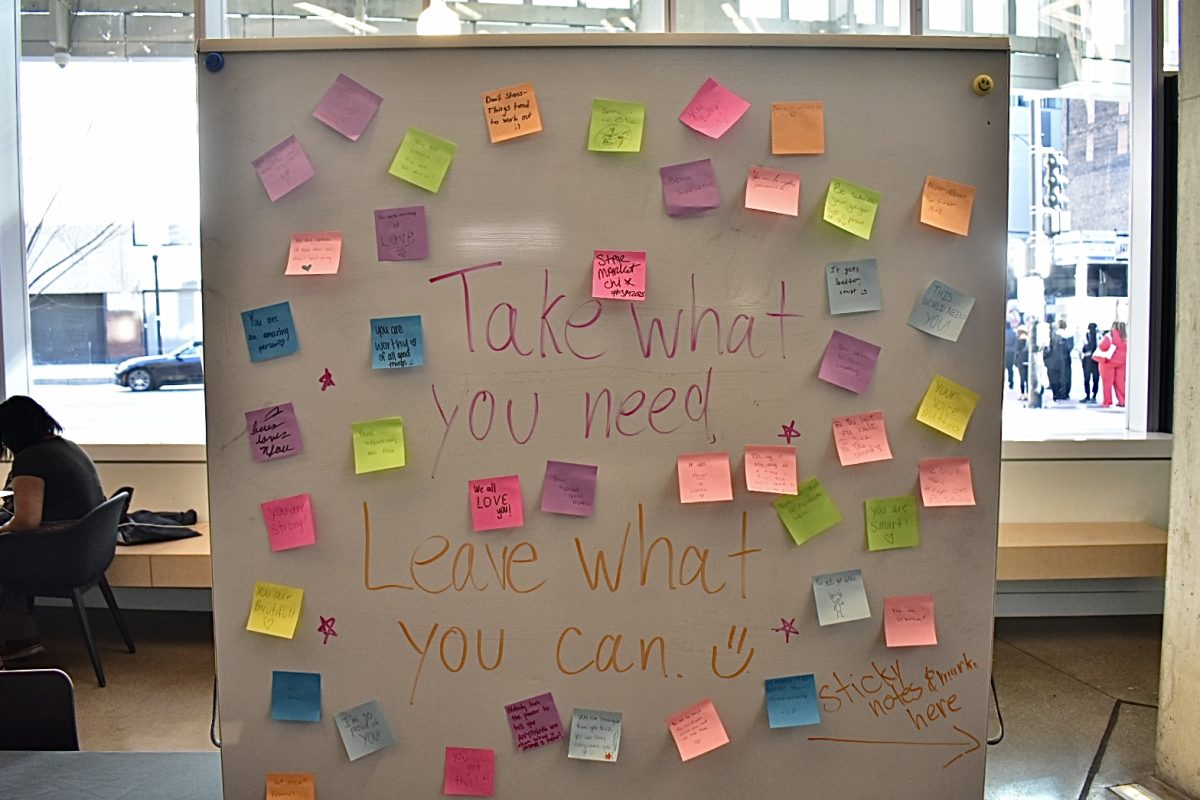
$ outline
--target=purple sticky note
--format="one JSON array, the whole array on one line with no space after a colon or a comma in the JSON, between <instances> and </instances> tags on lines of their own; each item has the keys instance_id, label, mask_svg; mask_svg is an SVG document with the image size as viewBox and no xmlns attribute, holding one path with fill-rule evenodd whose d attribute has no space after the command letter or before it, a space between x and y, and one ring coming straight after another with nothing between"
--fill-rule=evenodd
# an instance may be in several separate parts
<instances>
[{"instance_id":1,"label":"purple sticky note","mask_svg":"<svg viewBox=\"0 0 1200 800\"><path fill-rule=\"evenodd\" d=\"M244 413L250 446L254 460L260 462L273 460L299 454L303 451L303 443L292 403L285 403Z\"/></svg>"},{"instance_id":2,"label":"purple sticky note","mask_svg":"<svg viewBox=\"0 0 1200 800\"><path fill-rule=\"evenodd\" d=\"M686 216L705 210L719 207L720 201L711 158L659 168L667 214L671 216Z\"/></svg>"},{"instance_id":3,"label":"purple sticky note","mask_svg":"<svg viewBox=\"0 0 1200 800\"><path fill-rule=\"evenodd\" d=\"M252 163L271 201L276 201L315 176L315 170L295 135L289 137L256 159Z\"/></svg>"},{"instance_id":4,"label":"purple sticky note","mask_svg":"<svg viewBox=\"0 0 1200 800\"><path fill-rule=\"evenodd\" d=\"M681 114L679 118L684 124L714 139L721 137L741 118L750 107L750 103L720 84L711 77L705 81Z\"/></svg>"},{"instance_id":5,"label":"purple sticky note","mask_svg":"<svg viewBox=\"0 0 1200 800\"><path fill-rule=\"evenodd\" d=\"M866 390L874 373L881 347L838 331L834 331L825 350L818 375L820 379L859 394Z\"/></svg>"},{"instance_id":6,"label":"purple sticky note","mask_svg":"<svg viewBox=\"0 0 1200 800\"><path fill-rule=\"evenodd\" d=\"M564 738L560 718L552 694L548 692L542 695L530 698L505 706L505 709L517 748L522 752L539 747Z\"/></svg>"},{"instance_id":7,"label":"purple sticky note","mask_svg":"<svg viewBox=\"0 0 1200 800\"><path fill-rule=\"evenodd\" d=\"M269 544L272 551L279 551L311 545L315 543L316 537L311 497L308 493L295 496L272 500L259 504L267 527Z\"/></svg>"},{"instance_id":8,"label":"purple sticky note","mask_svg":"<svg viewBox=\"0 0 1200 800\"><path fill-rule=\"evenodd\" d=\"M547 460L544 480L541 510L545 512L579 516L591 516L593 512L597 473L597 466Z\"/></svg>"},{"instance_id":9,"label":"purple sticky note","mask_svg":"<svg viewBox=\"0 0 1200 800\"><path fill-rule=\"evenodd\" d=\"M382 103L383 98L343 74L339 74L319 103L313 113L314 117L353 141L357 141L376 114Z\"/></svg>"},{"instance_id":10,"label":"purple sticky note","mask_svg":"<svg viewBox=\"0 0 1200 800\"><path fill-rule=\"evenodd\" d=\"M378 261L420 260L428 257L428 239L426 218L424 205L400 208L382 209L374 211Z\"/></svg>"}]
</instances>

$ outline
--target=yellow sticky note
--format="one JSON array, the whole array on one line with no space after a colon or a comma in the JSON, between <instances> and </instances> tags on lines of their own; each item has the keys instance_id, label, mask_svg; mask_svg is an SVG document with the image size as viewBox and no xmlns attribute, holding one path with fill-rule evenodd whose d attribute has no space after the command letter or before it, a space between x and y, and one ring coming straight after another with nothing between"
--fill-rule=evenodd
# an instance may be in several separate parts
<instances>
[{"instance_id":1,"label":"yellow sticky note","mask_svg":"<svg viewBox=\"0 0 1200 800\"><path fill-rule=\"evenodd\" d=\"M456 152L456 144L415 128L409 128L397 152L389 169L390 174L433 193L438 192Z\"/></svg>"},{"instance_id":2,"label":"yellow sticky note","mask_svg":"<svg viewBox=\"0 0 1200 800\"><path fill-rule=\"evenodd\" d=\"M300 588L265 582L255 582L252 605L246 628L250 631L282 638L292 639L299 619L304 591Z\"/></svg>"},{"instance_id":3,"label":"yellow sticky note","mask_svg":"<svg viewBox=\"0 0 1200 800\"><path fill-rule=\"evenodd\" d=\"M980 399L978 394L941 375L935 375L922 400L916 416L917 420L960 441L964 438L968 423Z\"/></svg>"},{"instance_id":4,"label":"yellow sticky note","mask_svg":"<svg viewBox=\"0 0 1200 800\"><path fill-rule=\"evenodd\" d=\"M783 102L771 103L771 134L772 154L778 155L809 154L824 154L825 148L823 101L807 101L803 102Z\"/></svg>"},{"instance_id":5,"label":"yellow sticky note","mask_svg":"<svg viewBox=\"0 0 1200 800\"><path fill-rule=\"evenodd\" d=\"M406 452L403 420L397 417L352 423L352 429L355 465L355 473L360 474L406 466Z\"/></svg>"},{"instance_id":6,"label":"yellow sticky note","mask_svg":"<svg viewBox=\"0 0 1200 800\"><path fill-rule=\"evenodd\" d=\"M542 131L542 123L533 84L528 82L482 93L482 99L488 132L491 143L496 143Z\"/></svg>"},{"instance_id":7,"label":"yellow sticky note","mask_svg":"<svg viewBox=\"0 0 1200 800\"><path fill-rule=\"evenodd\" d=\"M601 99L593 99L589 128L588 145L589 151L608 152L640 152L645 120L645 105L641 103Z\"/></svg>"},{"instance_id":8,"label":"yellow sticky note","mask_svg":"<svg viewBox=\"0 0 1200 800\"><path fill-rule=\"evenodd\" d=\"M869 240L881 196L879 192L836 178L831 181L827 194L823 217L825 221L860 238Z\"/></svg>"},{"instance_id":9,"label":"yellow sticky note","mask_svg":"<svg viewBox=\"0 0 1200 800\"><path fill-rule=\"evenodd\" d=\"M266 800L315 800L315 776L311 773L268 773L266 777Z\"/></svg>"},{"instance_id":10,"label":"yellow sticky note","mask_svg":"<svg viewBox=\"0 0 1200 800\"><path fill-rule=\"evenodd\" d=\"M975 187L927 175L922 195L920 221L924 224L963 236L968 235L975 192Z\"/></svg>"}]
</instances>

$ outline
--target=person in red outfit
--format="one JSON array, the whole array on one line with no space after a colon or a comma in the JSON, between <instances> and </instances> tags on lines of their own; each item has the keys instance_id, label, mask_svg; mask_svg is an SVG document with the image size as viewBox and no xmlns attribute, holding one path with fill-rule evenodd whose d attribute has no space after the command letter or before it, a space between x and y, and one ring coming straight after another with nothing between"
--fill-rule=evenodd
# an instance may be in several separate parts
<instances>
[{"instance_id":1,"label":"person in red outfit","mask_svg":"<svg viewBox=\"0 0 1200 800\"><path fill-rule=\"evenodd\" d=\"M1124 322L1114 321L1111 328L1098 344L1096 353L1110 353L1106 359L1099 360L1101 381L1103 389L1103 407L1110 407L1115 393L1117 407L1125 407L1125 392L1127 349L1127 330Z\"/></svg>"}]
</instances>

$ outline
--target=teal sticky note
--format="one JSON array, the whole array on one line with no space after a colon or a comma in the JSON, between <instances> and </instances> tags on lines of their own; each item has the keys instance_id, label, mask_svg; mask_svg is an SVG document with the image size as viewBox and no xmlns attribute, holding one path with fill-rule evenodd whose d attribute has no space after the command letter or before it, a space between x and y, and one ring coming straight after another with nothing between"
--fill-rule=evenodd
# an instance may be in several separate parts
<instances>
[{"instance_id":1,"label":"teal sticky note","mask_svg":"<svg viewBox=\"0 0 1200 800\"><path fill-rule=\"evenodd\" d=\"M861 569L855 569L815 576L812 580L814 596L819 624L823 626L867 618L871 616Z\"/></svg>"},{"instance_id":2,"label":"teal sticky note","mask_svg":"<svg viewBox=\"0 0 1200 800\"><path fill-rule=\"evenodd\" d=\"M770 729L820 724L819 704L813 673L793 676L765 679L765 688L767 708Z\"/></svg>"},{"instance_id":3,"label":"teal sticky note","mask_svg":"<svg viewBox=\"0 0 1200 800\"><path fill-rule=\"evenodd\" d=\"M939 280L934 280L919 299L912 312L908 321L909 325L930 335L951 341L957 341L975 302L975 298L958 291Z\"/></svg>"},{"instance_id":4,"label":"teal sticky note","mask_svg":"<svg viewBox=\"0 0 1200 800\"><path fill-rule=\"evenodd\" d=\"M372 334L372 369L382 369L403 368L422 366L424 362L423 352L424 346L421 317L417 315L371 319L370 323Z\"/></svg>"},{"instance_id":5,"label":"teal sticky note","mask_svg":"<svg viewBox=\"0 0 1200 800\"><path fill-rule=\"evenodd\" d=\"M256 362L293 354L299 350L299 343L289 303L287 301L241 312L242 323L251 361Z\"/></svg>"},{"instance_id":6,"label":"teal sticky note","mask_svg":"<svg viewBox=\"0 0 1200 800\"><path fill-rule=\"evenodd\" d=\"M278 721L319 722L321 715L321 675L316 673L281 671L272 671L272 695L271 718Z\"/></svg>"},{"instance_id":7,"label":"teal sticky note","mask_svg":"<svg viewBox=\"0 0 1200 800\"><path fill-rule=\"evenodd\" d=\"M378 700L371 700L355 707L335 714L337 727L348 757L352 761L396 744L395 739L382 707Z\"/></svg>"},{"instance_id":8,"label":"teal sticky note","mask_svg":"<svg viewBox=\"0 0 1200 800\"><path fill-rule=\"evenodd\" d=\"M826 265L827 292L830 314L834 315L852 313L875 311L882 309L882 297L880 285L878 263L874 258L851 261L831 262Z\"/></svg>"}]
</instances>

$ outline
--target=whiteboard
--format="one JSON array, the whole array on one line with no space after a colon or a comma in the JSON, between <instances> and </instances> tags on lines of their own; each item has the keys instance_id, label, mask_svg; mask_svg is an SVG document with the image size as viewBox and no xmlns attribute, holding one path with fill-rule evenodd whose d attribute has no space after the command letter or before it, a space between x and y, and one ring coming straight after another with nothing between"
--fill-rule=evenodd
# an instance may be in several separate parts
<instances>
[{"instance_id":1,"label":"whiteboard","mask_svg":"<svg viewBox=\"0 0 1200 800\"><path fill-rule=\"evenodd\" d=\"M494 749L496 797L771 797L800 796L981 798L983 789L999 481L1008 95L1006 45L991 40L495 36L435 45L414 40L266 44L276 52L225 51L223 71L200 70L203 277L215 627L226 796L261 797L266 772L314 772L319 797L441 797L445 747ZM799 480L820 479L843 521L797 547L764 494L746 491L743 448L784 444L785 426L794 425ZM567 734L575 707L623 712L619 757L610 764L568 758L565 740L519 752L503 707L550 691ZM454 142L458 148L441 190L431 194L387 173L410 126ZM500 144L488 143L481 93L532 81L545 130ZM589 113L595 97L646 103L646 124L640 153L588 152ZM825 154L772 156L770 103L820 99L824 103ZM384 97L379 113L355 143L310 116L340 72ZM685 219L665 213L659 167L711 158L721 206ZM373 210L420 205L428 217L429 257L420 261L378 261ZM883 299L880 311L830 315L825 275L827 263L876 258ZM595 249L645 251L648 297L639 302L592 299L590 277ZM865 500L917 495L920 546L871 552L866 546ZM540 511L547 460L597 466L595 512L586 518ZM303 453L261 464L252 458L244 412L292 402L303 439ZM468 481L519 475L525 525L478 534L472 530ZM914 419L935 373L979 393L979 405L961 442ZM406 432L406 467L355 475L352 424L400 416ZM907 324L916 302L935 279L977 300L956 343L929 335ZM968 456L977 505L928 509L919 503L918 460ZM833 418L882 410L893 459L842 467L833 444ZM372 370L371 318L421 315L424 366ZM819 725L770 729L763 680L812 673L821 706ZM919 223L922 187L929 174L976 187L969 237ZM860 394L816 377L834 330L880 346L877 370ZM938 644L890 649L883 640L884 597L932 595ZM676 119L709 76L752 104L722 138L702 136ZM292 640L246 631L256 580L303 588L303 608ZM860 568L870 609L869 619L819 626L812 577ZM681 504L676 461L681 454L728 452L733 500ZM240 313L286 301L293 314L297 353L252 363ZM821 219L828 185L843 178L882 194L870 240L854 237ZM250 162L294 134L316 169L309 182L271 203ZM260 503L306 493L312 497L316 545L272 553ZM397 745L350 762L333 715L374 699L381 704ZM317 724L271 720L273 670L320 673L322 714ZM746 210L743 193L750 165L799 173L802 183L798 216ZM682 762L665 719L709 698L730 743ZM345 242L336 276L284 276L290 237L300 231L341 231ZM971 91L980 73L997 84L987 96ZM604 551L610 579L595 575L597 551ZM317 631L334 617L336 638Z\"/></svg>"}]
</instances>

